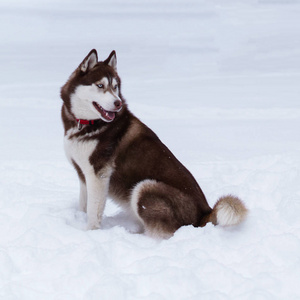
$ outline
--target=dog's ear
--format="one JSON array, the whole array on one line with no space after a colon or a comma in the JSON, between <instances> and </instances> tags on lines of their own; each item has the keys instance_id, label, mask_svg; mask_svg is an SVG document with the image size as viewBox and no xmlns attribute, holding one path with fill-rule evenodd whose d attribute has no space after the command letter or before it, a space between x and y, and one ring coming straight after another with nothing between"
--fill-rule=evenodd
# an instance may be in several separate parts
<instances>
[{"instance_id":1,"label":"dog's ear","mask_svg":"<svg viewBox=\"0 0 300 300\"><path fill-rule=\"evenodd\" d=\"M110 53L109 57L103 62L110 66L116 71L117 71L117 59L115 50L114 50Z\"/></svg>"},{"instance_id":2,"label":"dog's ear","mask_svg":"<svg viewBox=\"0 0 300 300\"><path fill-rule=\"evenodd\" d=\"M79 67L80 67L81 71L85 73L92 69L97 63L98 61L97 51L94 49L89 52L89 53L82 62Z\"/></svg>"}]
</instances>

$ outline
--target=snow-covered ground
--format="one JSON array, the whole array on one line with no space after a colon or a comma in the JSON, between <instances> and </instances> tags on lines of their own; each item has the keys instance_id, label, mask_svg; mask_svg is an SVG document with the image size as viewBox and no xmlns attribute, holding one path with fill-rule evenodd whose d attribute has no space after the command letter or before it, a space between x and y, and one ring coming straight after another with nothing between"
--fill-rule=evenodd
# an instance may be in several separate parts
<instances>
[{"instance_id":1,"label":"snow-covered ground","mask_svg":"<svg viewBox=\"0 0 300 300\"><path fill-rule=\"evenodd\" d=\"M80 299L206 300L233 299L300 299L300 83L300 3L296 0L194 1L186 0L140 1L26 0L1 0L0 5L0 139L0 299L8 300L21 299L71 300ZM113 203L108 202L101 231L85 231L86 215L78 211L78 184L76 174L65 158L63 150L63 132L60 116L61 102L58 91L70 74L92 48L97 48L100 59L105 59L113 48L117 51L119 73L123 81L123 93L132 111L152 128L194 175L205 193L211 206L223 194L232 193L241 197L250 210L247 222L235 228L222 228L208 225L204 228L182 227L171 239L159 242L142 235L129 233L134 227Z\"/></svg>"}]
</instances>

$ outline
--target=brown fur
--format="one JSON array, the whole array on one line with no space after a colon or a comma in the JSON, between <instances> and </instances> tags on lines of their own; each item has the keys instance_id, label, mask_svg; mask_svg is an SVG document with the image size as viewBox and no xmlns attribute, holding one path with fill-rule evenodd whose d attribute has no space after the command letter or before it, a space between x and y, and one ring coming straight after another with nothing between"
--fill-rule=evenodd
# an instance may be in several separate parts
<instances>
[{"instance_id":1,"label":"brown fur","mask_svg":"<svg viewBox=\"0 0 300 300\"><path fill-rule=\"evenodd\" d=\"M158 138L153 132L136 118L131 116L132 120L135 124L135 128L139 133L125 147L121 147L117 150L115 158L115 170L111 178L110 191L112 196L116 195L118 199L123 199L128 202L132 190L138 182L148 179L152 179L164 184L165 195L169 194L172 197L180 192L186 196L182 198L182 204L186 207L187 204L192 204L196 212L194 217L190 219L190 224L198 225L203 215L211 212L204 195L197 183L189 172L174 156L170 151ZM165 190L169 187L169 191ZM124 139L128 138L125 135Z\"/></svg>"},{"instance_id":2,"label":"brown fur","mask_svg":"<svg viewBox=\"0 0 300 300\"><path fill-rule=\"evenodd\" d=\"M73 159L72 162L72 163L74 167L77 172L79 178L83 183L87 183L86 182L85 176L81 169L78 165Z\"/></svg>"},{"instance_id":3,"label":"brown fur","mask_svg":"<svg viewBox=\"0 0 300 300\"><path fill-rule=\"evenodd\" d=\"M122 110L116 114L115 120L109 124L101 120L94 125L86 125L79 131L72 135L71 139L79 139L83 141L95 140L99 142L89 158L89 162L93 167L96 175L101 176L102 170L109 166L113 169L109 183L109 195L126 206L131 200L132 193L137 185L146 180L152 180L153 184L142 186L138 194L137 211L139 217L148 231L156 232L161 236L171 235L182 225L204 226L208 221L217 224L216 210L211 209L199 185L191 174L176 158L172 153L160 140L155 133L132 114L128 109L126 102L121 93L121 81L115 70L106 64L109 58L103 62L98 62L86 75L78 67L61 90L61 96L64 102L62 109L62 116L65 132L77 126L76 119L71 110L70 95L74 92L77 85L87 85L100 80L104 77L111 78L117 78L119 89L119 96L123 104ZM85 183L85 176L76 161L72 162L81 180ZM244 213L243 208L237 213Z\"/></svg>"},{"instance_id":4,"label":"brown fur","mask_svg":"<svg viewBox=\"0 0 300 300\"><path fill-rule=\"evenodd\" d=\"M197 203L188 196L177 189L161 182L155 182L155 184L147 185L139 192L138 212L148 230L154 232L163 232L164 234L171 235L181 226L191 224L197 226L198 214Z\"/></svg>"}]
</instances>

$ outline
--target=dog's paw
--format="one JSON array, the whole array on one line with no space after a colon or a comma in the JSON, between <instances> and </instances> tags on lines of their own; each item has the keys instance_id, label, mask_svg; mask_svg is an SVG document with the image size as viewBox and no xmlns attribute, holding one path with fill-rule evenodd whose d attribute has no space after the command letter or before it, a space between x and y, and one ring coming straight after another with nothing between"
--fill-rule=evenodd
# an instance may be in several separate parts
<instances>
[{"instance_id":1,"label":"dog's paw","mask_svg":"<svg viewBox=\"0 0 300 300\"><path fill-rule=\"evenodd\" d=\"M86 230L96 230L100 228L100 223L88 223Z\"/></svg>"}]
</instances>

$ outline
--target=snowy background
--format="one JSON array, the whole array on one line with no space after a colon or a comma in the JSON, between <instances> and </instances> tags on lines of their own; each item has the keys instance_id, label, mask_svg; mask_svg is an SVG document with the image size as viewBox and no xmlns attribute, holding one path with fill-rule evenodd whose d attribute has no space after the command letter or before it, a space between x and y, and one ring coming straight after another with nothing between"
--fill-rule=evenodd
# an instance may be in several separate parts
<instances>
[{"instance_id":1,"label":"snowy background","mask_svg":"<svg viewBox=\"0 0 300 300\"><path fill-rule=\"evenodd\" d=\"M169 0L97 1L69 0L0 0L0 139L0 299L8 300L21 299L71 300L82 299L204 300L243 299L300 299L300 294L300 29L300 2L296 0L217 0L213 1ZM220 195L232 193L241 197L251 211L247 221L238 227L225 229L208 225L204 228L183 227L169 240L158 242L143 235L130 233L132 226L116 206L108 201L102 230L85 231L86 215L78 211L78 182L75 172L66 160L63 149L63 131L60 115L61 100L58 92L68 77L92 48L96 48L102 61L114 48L117 52L119 73L123 81L123 93L132 111L152 129L194 175L212 206Z\"/></svg>"}]
</instances>

